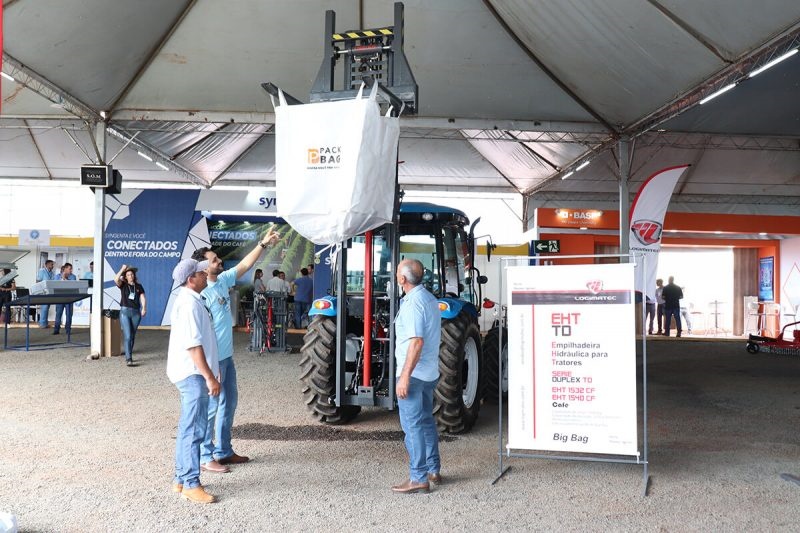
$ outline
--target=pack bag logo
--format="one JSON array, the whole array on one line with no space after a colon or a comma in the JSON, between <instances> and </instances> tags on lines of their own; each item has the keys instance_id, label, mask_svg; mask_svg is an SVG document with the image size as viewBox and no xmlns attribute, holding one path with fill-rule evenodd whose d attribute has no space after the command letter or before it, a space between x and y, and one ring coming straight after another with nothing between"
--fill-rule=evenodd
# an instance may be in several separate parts
<instances>
[{"instance_id":1,"label":"pack bag logo","mask_svg":"<svg viewBox=\"0 0 800 533\"><path fill-rule=\"evenodd\" d=\"M336 168L332 165L338 166L341 162L341 146L323 146L325 147L313 148L307 148L307 158L308 168Z\"/></svg>"},{"instance_id":2,"label":"pack bag logo","mask_svg":"<svg viewBox=\"0 0 800 533\"><path fill-rule=\"evenodd\" d=\"M593 295L599 294L602 290L603 286L603 280L591 280L586 283L586 286Z\"/></svg>"},{"instance_id":3,"label":"pack bag logo","mask_svg":"<svg viewBox=\"0 0 800 533\"><path fill-rule=\"evenodd\" d=\"M637 220L632 224L631 229L636 239L643 245L649 245L657 243L661 240L662 230L662 225L656 221L648 220Z\"/></svg>"}]
</instances>

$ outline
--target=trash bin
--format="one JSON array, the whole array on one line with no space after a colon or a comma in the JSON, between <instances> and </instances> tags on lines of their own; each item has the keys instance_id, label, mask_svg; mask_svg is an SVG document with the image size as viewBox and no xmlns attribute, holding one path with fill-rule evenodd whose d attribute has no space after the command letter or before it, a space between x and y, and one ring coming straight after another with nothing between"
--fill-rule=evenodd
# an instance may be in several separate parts
<instances>
[{"instance_id":1,"label":"trash bin","mask_svg":"<svg viewBox=\"0 0 800 533\"><path fill-rule=\"evenodd\" d=\"M121 355L121 330L119 316L119 310L105 309L103 312L103 345L102 356L109 357Z\"/></svg>"}]
</instances>

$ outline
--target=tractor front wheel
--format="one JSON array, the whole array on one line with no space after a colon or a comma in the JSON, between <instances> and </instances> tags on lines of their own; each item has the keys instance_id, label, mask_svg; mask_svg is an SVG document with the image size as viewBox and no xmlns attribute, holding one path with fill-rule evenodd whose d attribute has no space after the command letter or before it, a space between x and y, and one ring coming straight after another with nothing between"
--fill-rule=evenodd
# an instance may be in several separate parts
<instances>
[{"instance_id":1,"label":"tractor front wheel","mask_svg":"<svg viewBox=\"0 0 800 533\"><path fill-rule=\"evenodd\" d=\"M496 327L490 330L485 337L483 343L483 354L485 381L485 399L489 402L494 403L498 402L499 397L498 390L500 364L498 356L499 350L499 343L500 329ZM508 335L507 328L502 328L503 347L502 348L502 367L503 371L502 380L502 392L505 397L508 391Z\"/></svg>"},{"instance_id":2,"label":"tractor front wheel","mask_svg":"<svg viewBox=\"0 0 800 533\"><path fill-rule=\"evenodd\" d=\"M336 387L336 318L315 315L308 327L304 339L300 364L302 371L300 380L303 384L302 391L305 403L314 418L321 422L334 425L350 422L360 411L360 406L336 406L334 402Z\"/></svg>"},{"instance_id":3,"label":"tractor front wheel","mask_svg":"<svg viewBox=\"0 0 800 533\"><path fill-rule=\"evenodd\" d=\"M441 339L439 357L440 378L434 393L434 414L439 432L456 434L469 431L477 419L483 394L483 378L482 374L480 333L476 318L463 311L453 319L446 319L442 321Z\"/></svg>"}]
</instances>

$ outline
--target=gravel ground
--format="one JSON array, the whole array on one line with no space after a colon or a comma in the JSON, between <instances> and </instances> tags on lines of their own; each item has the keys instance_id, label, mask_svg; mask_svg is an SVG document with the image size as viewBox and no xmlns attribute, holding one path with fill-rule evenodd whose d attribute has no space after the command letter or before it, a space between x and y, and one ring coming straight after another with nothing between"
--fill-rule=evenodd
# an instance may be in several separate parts
<instances>
[{"instance_id":1,"label":"gravel ground","mask_svg":"<svg viewBox=\"0 0 800 533\"><path fill-rule=\"evenodd\" d=\"M779 478L782 472L800 473L798 440L800 358L746 354L743 343L657 340L648 344L651 495L641 498L642 467L629 465L510 458L511 471L494 486L489 485L497 472L497 406L485 405L479 423L470 435L446 438L441 445L445 483L428 494L394 495L388 487L407 476L406 458L396 412L367 408L350 427L332 428L314 424L301 401L296 353L260 356L246 351L247 334L235 334L240 398L234 434L235 450L254 459L224 475L203 474L203 482L221 501L214 505L192 505L170 492L178 402L177 392L164 375L168 331L141 330L137 342L138 367L127 368L120 357L86 362L87 348L66 347L32 352L0 351L0 511L15 513L22 531L309 531L431 530L596 531L797 531L800 520L800 487ZM31 330L34 343L52 339L47 331ZM11 343L24 342L24 329L9 330ZM74 338L87 343L89 334L83 329Z\"/></svg>"}]
</instances>

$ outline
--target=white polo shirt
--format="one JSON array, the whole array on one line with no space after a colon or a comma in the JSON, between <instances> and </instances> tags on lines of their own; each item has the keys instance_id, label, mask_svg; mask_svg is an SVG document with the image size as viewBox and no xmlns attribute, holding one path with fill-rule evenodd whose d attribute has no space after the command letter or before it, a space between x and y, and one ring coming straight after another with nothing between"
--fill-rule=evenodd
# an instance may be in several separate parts
<instances>
[{"instance_id":1,"label":"white polo shirt","mask_svg":"<svg viewBox=\"0 0 800 533\"><path fill-rule=\"evenodd\" d=\"M184 286L179 289L172 308L171 319L171 328L168 351L167 372L168 377L172 383L177 383L194 374L200 374L189 354L188 350L197 346L202 346L207 363L215 376L219 376L219 364L216 337L212 326L210 312L205 306L200 294Z\"/></svg>"},{"instance_id":2,"label":"white polo shirt","mask_svg":"<svg viewBox=\"0 0 800 533\"><path fill-rule=\"evenodd\" d=\"M267 291L287 293L289 292L287 289L287 284L288 283L276 276L267 281L266 287Z\"/></svg>"}]
</instances>

